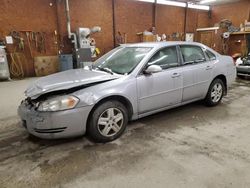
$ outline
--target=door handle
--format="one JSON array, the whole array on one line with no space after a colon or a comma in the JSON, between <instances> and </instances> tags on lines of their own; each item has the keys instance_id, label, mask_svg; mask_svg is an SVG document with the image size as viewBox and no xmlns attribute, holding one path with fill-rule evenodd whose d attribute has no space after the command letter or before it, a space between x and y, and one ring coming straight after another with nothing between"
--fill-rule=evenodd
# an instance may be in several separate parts
<instances>
[{"instance_id":1,"label":"door handle","mask_svg":"<svg viewBox=\"0 0 250 188\"><path fill-rule=\"evenodd\" d=\"M206 70L209 70L213 68L213 67L208 65L207 67L206 65Z\"/></svg>"},{"instance_id":2,"label":"door handle","mask_svg":"<svg viewBox=\"0 0 250 188\"><path fill-rule=\"evenodd\" d=\"M171 77L173 78L180 77L180 74L178 73L173 73Z\"/></svg>"}]
</instances>

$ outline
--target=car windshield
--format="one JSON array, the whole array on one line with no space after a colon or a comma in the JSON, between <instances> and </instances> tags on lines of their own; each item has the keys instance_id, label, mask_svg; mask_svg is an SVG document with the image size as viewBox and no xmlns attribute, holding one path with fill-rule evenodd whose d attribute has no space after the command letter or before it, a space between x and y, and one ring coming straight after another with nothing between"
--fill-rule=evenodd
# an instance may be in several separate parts
<instances>
[{"instance_id":1,"label":"car windshield","mask_svg":"<svg viewBox=\"0 0 250 188\"><path fill-rule=\"evenodd\" d=\"M152 48L146 47L118 47L95 61L93 68L95 69L99 69L99 70L111 73L122 74L127 74L131 73L140 62L147 54Z\"/></svg>"}]
</instances>

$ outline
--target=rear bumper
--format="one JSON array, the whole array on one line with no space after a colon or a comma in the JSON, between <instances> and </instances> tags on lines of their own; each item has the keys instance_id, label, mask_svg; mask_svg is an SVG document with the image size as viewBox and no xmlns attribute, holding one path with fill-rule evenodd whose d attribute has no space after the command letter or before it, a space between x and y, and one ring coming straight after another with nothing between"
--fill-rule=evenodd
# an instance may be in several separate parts
<instances>
[{"instance_id":1,"label":"rear bumper","mask_svg":"<svg viewBox=\"0 0 250 188\"><path fill-rule=\"evenodd\" d=\"M49 139L64 138L77 136L84 135L86 131L87 118L91 110L91 106L84 107L67 110L55 112L40 112L36 111L33 107L27 106L23 103L18 107L18 113L23 123L23 125L29 133L35 136L42 138Z\"/></svg>"}]
</instances>

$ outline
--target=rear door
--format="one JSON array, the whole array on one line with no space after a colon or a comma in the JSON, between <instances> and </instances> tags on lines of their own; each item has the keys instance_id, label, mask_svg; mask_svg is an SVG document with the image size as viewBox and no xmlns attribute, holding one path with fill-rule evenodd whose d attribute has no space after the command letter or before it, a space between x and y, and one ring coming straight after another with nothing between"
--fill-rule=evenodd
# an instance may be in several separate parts
<instances>
[{"instance_id":1,"label":"rear door","mask_svg":"<svg viewBox=\"0 0 250 188\"><path fill-rule=\"evenodd\" d=\"M183 73L182 71L183 77L183 94L182 101L185 102L205 97L208 88L211 82L212 76L213 62L207 59L205 55L204 50L202 47L194 45L182 45L181 44L180 49L182 55L183 63Z\"/></svg>"},{"instance_id":2,"label":"rear door","mask_svg":"<svg viewBox=\"0 0 250 188\"><path fill-rule=\"evenodd\" d=\"M183 80L182 75L181 68L176 46L168 47L159 50L149 61L146 66L155 65L159 65L163 70L157 73L153 73L149 75L143 73L138 75L137 80L137 87L139 112L140 114L155 110L176 104L181 103L182 97L182 84Z\"/></svg>"}]
</instances>

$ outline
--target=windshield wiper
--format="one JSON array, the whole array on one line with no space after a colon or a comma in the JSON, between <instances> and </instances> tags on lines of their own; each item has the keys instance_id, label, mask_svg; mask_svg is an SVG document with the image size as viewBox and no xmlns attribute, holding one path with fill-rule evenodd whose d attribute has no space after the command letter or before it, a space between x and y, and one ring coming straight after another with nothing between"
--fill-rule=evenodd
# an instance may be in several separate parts
<instances>
[{"instance_id":1,"label":"windshield wiper","mask_svg":"<svg viewBox=\"0 0 250 188\"><path fill-rule=\"evenodd\" d=\"M114 74L110 69L101 67L99 66L96 67L96 68L102 71L109 73L113 75Z\"/></svg>"}]
</instances>

